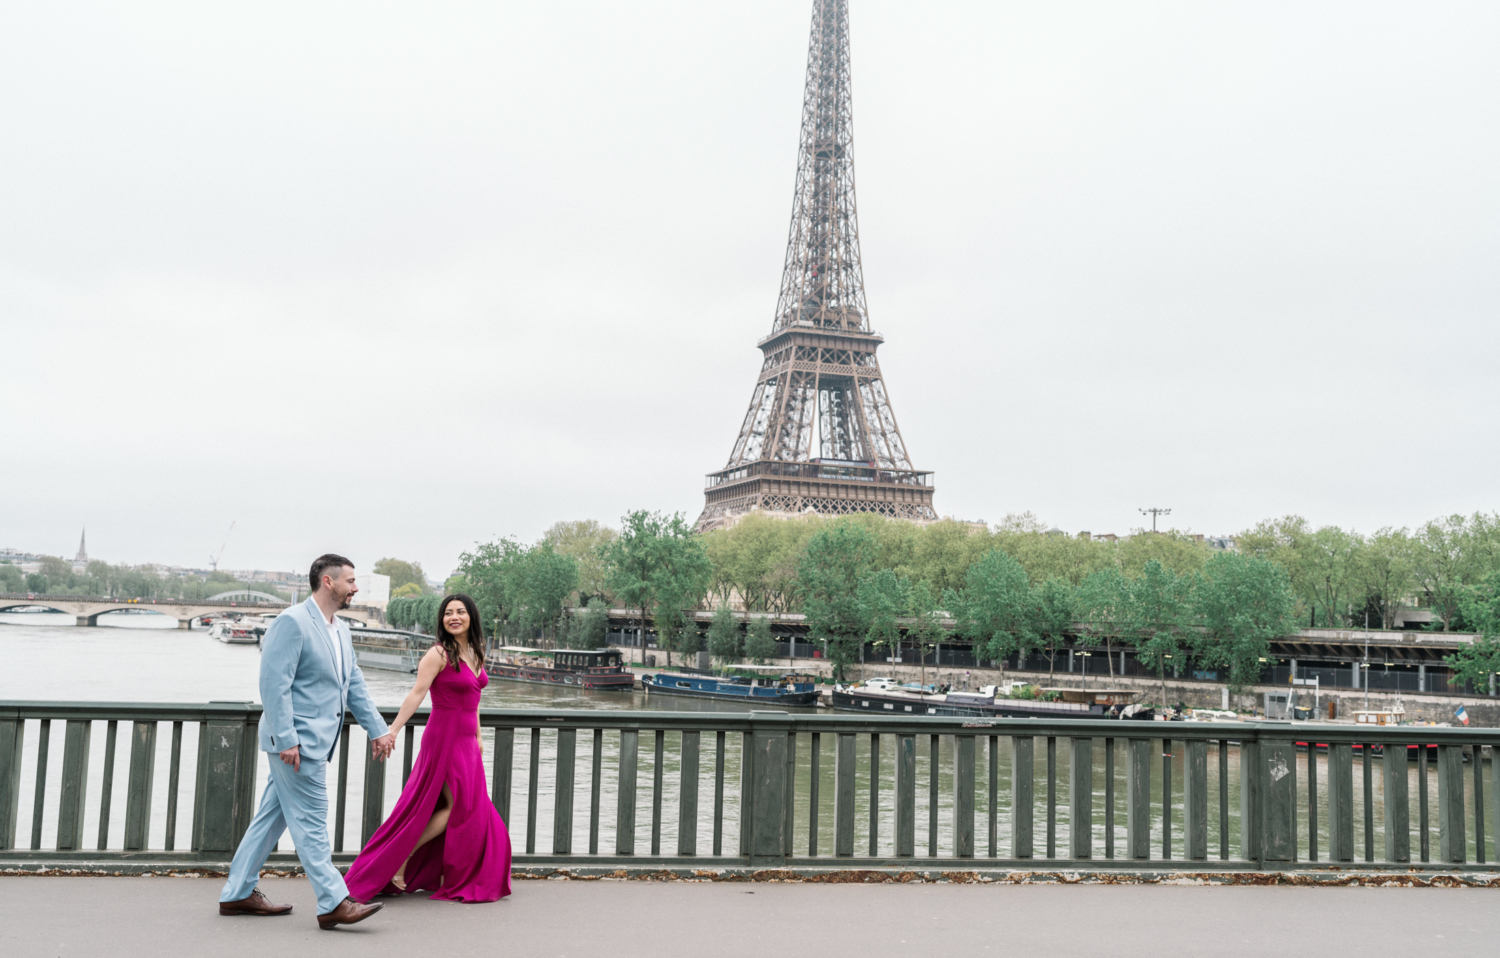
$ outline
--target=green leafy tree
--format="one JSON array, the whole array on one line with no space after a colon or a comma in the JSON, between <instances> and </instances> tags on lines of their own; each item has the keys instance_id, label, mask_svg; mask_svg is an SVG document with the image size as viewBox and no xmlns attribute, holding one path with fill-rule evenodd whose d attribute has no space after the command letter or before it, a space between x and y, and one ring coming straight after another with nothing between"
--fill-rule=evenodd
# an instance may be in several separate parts
<instances>
[{"instance_id":1,"label":"green leafy tree","mask_svg":"<svg viewBox=\"0 0 1500 958\"><path fill-rule=\"evenodd\" d=\"M555 630L566 601L578 585L578 568L576 560L555 550L550 543L544 542L521 551L518 562L514 563L513 592L523 626L531 629L553 630L553 639L556 640Z\"/></svg>"},{"instance_id":2,"label":"green leafy tree","mask_svg":"<svg viewBox=\"0 0 1500 958\"><path fill-rule=\"evenodd\" d=\"M875 564L877 541L867 526L845 518L824 524L809 539L798 565L798 584L806 624L812 637L827 640L837 679L844 680L848 668L859 658L861 637L865 630L857 595L859 581Z\"/></svg>"},{"instance_id":3,"label":"green leafy tree","mask_svg":"<svg viewBox=\"0 0 1500 958\"><path fill-rule=\"evenodd\" d=\"M723 664L737 663L742 656L742 639L740 625L733 611L727 604L721 603L716 608L707 634L708 652Z\"/></svg>"},{"instance_id":4,"label":"green leafy tree","mask_svg":"<svg viewBox=\"0 0 1500 958\"><path fill-rule=\"evenodd\" d=\"M827 520L816 517L784 521L753 513L743 518L730 528L713 531L702 537L713 566L712 591L720 603L731 602L736 596L746 609L752 611L790 611L796 602L797 562L808 540Z\"/></svg>"},{"instance_id":5,"label":"green leafy tree","mask_svg":"<svg viewBox=\"0 0 1500 958\"><path fill-rule=\"evenodd\" d=\"M399 589L409 585L416 585L419 594L430 591L425 575L419 562L410 562L393 558L382 558L373 564L373 573L390 577L390 585L392 596Z\"/></svg>"},{"instance_id":6,"label":"green leafy tree","mask_svg":"<svg viewBox=\"0 0 1500 958\"><path fill-rule=\"evenodd\" d=\"M1080 644L1093 648L1103 643L1111 677L1115 676L1113 644L1125 626L1130 598L1130 582L1118 568L1111 566L1093 572L1081 583L1077 591L1077 618L1083 627L1078 636Z\"/></svg>"},{"instance_id":7,"label":"green leafy tree","mask_svg":"<svg viewBox=\"0 0 1500 958\"><path fill-rule=\"evenodd\" d=\"M745 642L746 655L756 664L763 664L776 656L777 643L771 627L770 618L763 616L756 616L750 619Z\"/></svg>"},{"instance_id":8,"label":"green leafy tree","mask_svg":"<svg viewBox=\"0 0 1500 958\"><path fill-rule=\"evenodd\" d=\"M642 634L648 614L655 610L658 621L676 626L684 609L696 607L700 603L712 578L712 567L703 543L679 513L669 517L641 510L631 513L623 519L621 534L604 547L606 580L611 591L630 607L639 609ZM671 651L667 648L669 665Z\"/></svg>"},{"instance_id":9,"label":"green leafy tree","mask_svg":"<svg viewBox=\"0 0 1500 958\"><path fill-rule=\"evenodd\" d=\"M1460 601L1460 609L1467 626L1478 633L1473 643L1444 658L1456 679L1470 681L1477 690L1486 690L1493 674L1500 671L1500 568L1491 570L1479 585L1470 589Z\"/></svg>"},{"instance_id":10,"label":"green leafy tree","mask_svg":"<svg viewBox=\"0 0 1500 958\"><path fill-rule=\"evenodd\" d=\"M1500 551L1500 517L1477 513L1471 517L1455 515L1433 520L1421 527L1414 536L1414 568L1417 584L1425 592L1433 611L1441 619L1443 631L1450 630L1471 589L1479 585L1493 566Z\"/></svg>"},{"instance_id":11,"label":"green leafy tree","mask_svg":"<svg viewBox=\"0 0 1500 958\"><path fill-rule=\"evenodd\" d=\"M584 650L604 649L607 645L608 617L608 608L600 598L596 597L590 599L583 611L576 619L575 626L571 634L574 648Z\"/></svg>"},{"instance_id":12,"label":"green leafy tree","mask_svg":"<svg viewBox=\"0 0 1500 958\"><path fill-rule=\"evenodd\" d=\"M946 631L942 623L944 612L939 607L938 594L934 587L925 581L913 582L907 592L907 613L908 619L907 638L917 650L919 655L920 683L925 686L925 655L939 646Z\"/></svg>"},{"instance_id":13,"label":"green leafy tree","mask_svg":"<svg viewBox=\"0 0 1500 958\"><path fill-rule=\"evenodd\" d=\"M519 623L521 609L520 568L525 549L509 537L492 542L479 545L471 552L465 552L460 557L457 574L462 576L467 592L478 605L486 636L513 634Z\"/></svg>"},{"instance_id":14,"label":"green leafy tree","mask_svg":"<svg viewBox=\"0 0 1500 958\"><path fill-rule=\"evenodd\" d=\"M1200 629L1193 641L1198 657L1204 664L1227 670L1229 688L1237 693L1260 679L1261 663L1270 657L1270 642L1296 630L1298 601L1284 566L1263 556L1224 551L1208 559L1192 590L1191 609Z\"/></svg>"},{"instance_id":15,"label":"green leafy tree","mask_svg":"<svg viewBox=\"0 0 1500 958\"><path fill-rule=\"evenodd\" d=\"M1163 705L1167 705L1166 672L1170 662L1184 653L1184 644L1188 636L1187 620L1189 609L1191 578L1178 575L1154 559L1146 563L1140 576L1130 581L1129 600L1122 635L1134 644L1137 659L1145 663L1155 671L1161 683Z\"/></svg>"},{"instance_id":16,"label":"green leafy tree","mask_svg":"<svg viewBox=\"0 0 1500 958\"><path fill-rule=\"evenodd\" d=\"M967 570L963 592L946 597L958 616L958 632L971 639L982 656L999 662L1003 673L1004 660L1014 653L1023 658L1037 647L1036 615L1029 581L1025 570L1013 556L996 548L983 556Z\"/></svg>"},{"instance_id":17,"label":"green leafy tree","mask_svg":"<svg viewBox=\"0 0 1500 958\"><path fill-rule=\"evenodd\" d=\"M856 599L865 633L865 639L877 653L883 650L889 655L899 649L901 641L900 618L908 611L910 583L890 569L880 569L862 575L856 589Z\"/></svg>"},{"instance_id":18,"label":"green leafy tree","mask_svg":"<svg viewBox=\"0 0 1500 958\"><path fill-rule=\"evenodd\" d=\"M1340 625L1339 617L1346 613L1357 578L1358 566L1365 543L1361 537L1333 525L1318 529L1302 541L1302 562L1307 587L1315 612L1321 612L1326 626L1332 628Z\"/></svg>"},{"instance_id":19,"label":"green leafy tree","mask_svg":"<svg viewBox=\"0 0 1500 958\"><path fill-rule=\"evenodd\" d=\"M549 545L559 554L571 557L576 564L578 580L576 586L582 605L593 597L603 597L607 592L607 576L602 549L617 536L614 530L592 519L555 522L544 534L540 543Z\"/></svg>"},{"instance_id":20,"label":"green leafy tree","mask_svg":"<svg viewBox=\"0 0 1500 958\"><path fill-rule=\"evenodd\" d=\"M1043 650L1049 661L1049 680L1055 672L1055 658L1065 645L1068 632L1072 627L1077 605L1076 591L1069 581L1060 577L1054 577L1032 588L1031 606L1034 611L1036 628Z\"/></svg>"},{"instance_id":21,"label":"green leafy tree","mask_svg":"<svg viewBox=\"0 0 1500 958\"><path fill-rule=\"evenodd\" d=\"M1406 530L1386 527L1371 536L1357 556L1354 573L1356 595L1363 606L1374 611L1379 617L1378 626L1393 629L1397 616L1414 589L1413 544ZM1363 625L1362 621L1350 625Z\"/></svg>"},{"instance_id":22,"label":"green leafy tree","mask_svg":"<svg viewBox=\"0 0 1500 958\"><path fill-rule=\"evenodd\" d=\"M415 583L409 582L390 592L390 599L420 596L425 593L423 588Z\"/></svg>"}]
</instances>

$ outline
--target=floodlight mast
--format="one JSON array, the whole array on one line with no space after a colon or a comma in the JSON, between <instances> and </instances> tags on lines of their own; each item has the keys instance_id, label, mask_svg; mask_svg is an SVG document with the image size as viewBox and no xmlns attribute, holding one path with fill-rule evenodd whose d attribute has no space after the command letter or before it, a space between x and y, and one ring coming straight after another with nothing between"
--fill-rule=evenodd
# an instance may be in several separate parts
<instances>
[{"instance_id":1,"label":"floodlight mast","mask_svg":"<svg viewBox=\"0 0 1500 958\"><path fill-rule=\"evenodd\" d=\"M1163 516L1170 515L1172 510L1169 508L1149 507L1151 508L1142 508L1138 510L1142 515L1151 515L1152 519L1152 532L1157 532L1157 516Z\"/></svg>"}]
</instances>

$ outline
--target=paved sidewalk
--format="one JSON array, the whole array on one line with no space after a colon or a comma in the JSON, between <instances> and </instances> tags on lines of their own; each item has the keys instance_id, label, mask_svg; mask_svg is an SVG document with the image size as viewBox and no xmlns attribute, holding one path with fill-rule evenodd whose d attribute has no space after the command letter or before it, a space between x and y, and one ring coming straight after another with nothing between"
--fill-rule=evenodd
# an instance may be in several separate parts
<instances>
[{"instance_id":1,"label":"paved sidewalk","mask_svg":"<svg viewBox=\"0 0 1500 958\"><path fill-rule=\"evenodd\" d=\"M265 958L310 955L567 958L829 958L1040 956L1047 958L1231 958L1268 956L1469 956L1490 953L1500 930L1500 889L1466 889L892 884L874 885L517 881L511 899L488 905L464 905L403 898L361 925L330 932L316 930L313 893L303 879L266 879L261 886L272 900L294 903L295 914L282 918L220 918L215 907L221 879L0 877L0 954L10 958L52 956Z\"/></svg>"}]
</instances>

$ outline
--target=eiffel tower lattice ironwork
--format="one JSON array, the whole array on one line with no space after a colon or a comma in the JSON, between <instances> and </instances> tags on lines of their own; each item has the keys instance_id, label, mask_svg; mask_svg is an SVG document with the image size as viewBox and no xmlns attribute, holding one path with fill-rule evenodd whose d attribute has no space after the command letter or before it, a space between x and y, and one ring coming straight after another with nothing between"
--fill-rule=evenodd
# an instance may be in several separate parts
<instances>
[{"instance_id":1,"label":"eiffel tower lattice ironwork","mask_svg":"<svg viewBox=\"0 0 1500 958\"><path fill-rule=\"evenodd\" d=\"M706 505L697 525L700 530L724 526L755 510L775 515L872 513L916 521L933 521L931 473L914 469L893 413L875 352L884 339L871 329L866 306L856 214L847 0L814 0L796 182L786 258L773 329L758 345L765 357L748 410L726 467L707 476Z\"/></svg>"}]
</instances>

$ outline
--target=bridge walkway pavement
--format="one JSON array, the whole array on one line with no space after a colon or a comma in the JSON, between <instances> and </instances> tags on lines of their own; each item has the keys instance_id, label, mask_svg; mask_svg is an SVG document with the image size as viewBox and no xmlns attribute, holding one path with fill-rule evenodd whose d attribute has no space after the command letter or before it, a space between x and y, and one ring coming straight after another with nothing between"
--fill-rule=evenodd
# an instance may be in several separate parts
<instances>
[{"instance_id":1,"label":"bridge walkway pavement","mask_svg":"<svg viewBox=\"0 0 1500 958\"><path fill-rule=\"evenodd\" d=\"M876 958L1025 956L1139 958L1262 958L1270 954L1339 958L1343 956L1469 956L1490 953L1500 927L1500 891L1490 889L1248 886L887 884L861 885L619 881L516 881L512 898L490 905L461 905L411 897L392 902L364 924L324 933L316 929L312 889L301 878L266 878L261 885L273 900L294 903L295 913L285 918L219 918L215 905L221 878L0 876L0 954L12 958L67 956L339 956L585 958L805 958L841 955Z\"/></svg>"}]
</instances>

